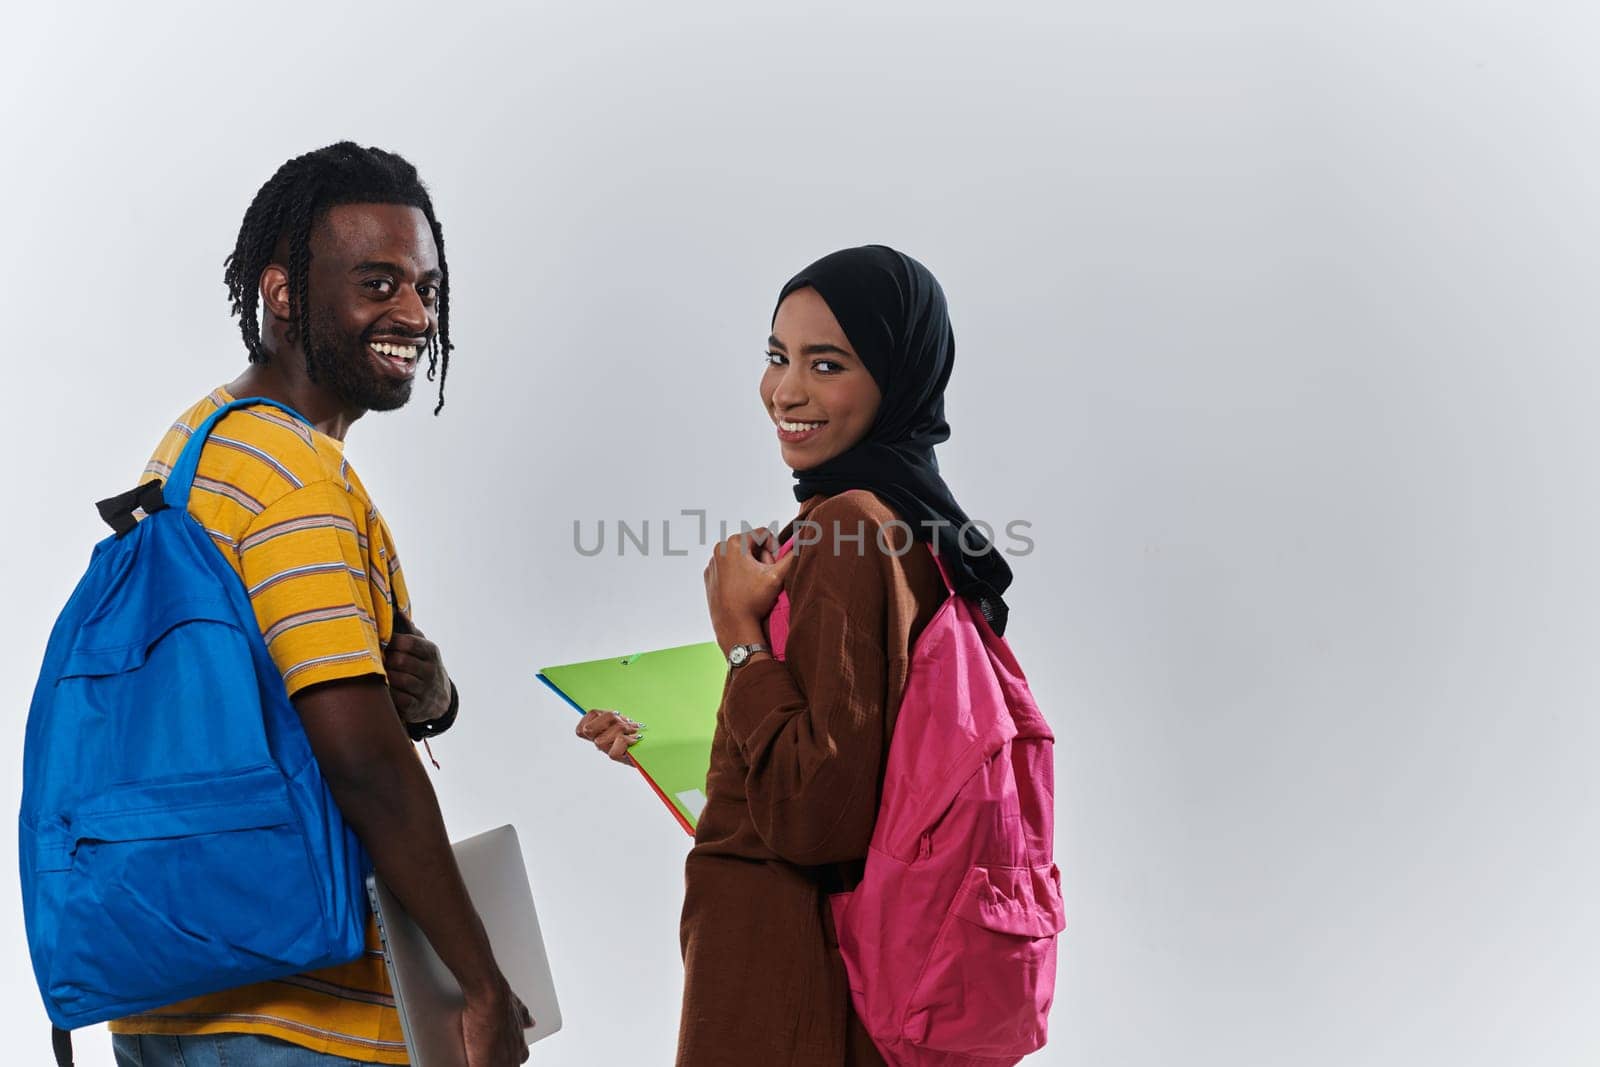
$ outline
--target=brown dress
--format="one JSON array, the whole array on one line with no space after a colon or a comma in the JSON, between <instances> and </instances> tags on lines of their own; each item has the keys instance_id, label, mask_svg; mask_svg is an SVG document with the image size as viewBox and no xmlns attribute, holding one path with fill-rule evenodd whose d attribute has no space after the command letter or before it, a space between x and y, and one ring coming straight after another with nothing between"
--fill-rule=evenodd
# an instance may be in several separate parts
<instances>
[{"instance_id":1,"label":"brown dress","mask_svg":"<svg viewBox=\"0 0 1600 1067\"><path fill-rule=\"evenodd\" d=\"M918 544L898 556L878 549L878 531L896 551L907 547L907 530L877 497L859 490L806 501L797 517L821 524L821 541L803 549L785 584L792 608L785 663L764 656L730 673L718 715L704 807L686 867L686 894L681 926L685 981L677 1067L815 1067L881 1065L883 1061L853 1013L826 896L858 884L875 820L890 739L916 639L947 596L928 549ZM845 537L864 539L834 542L835 525Z\"/></svg>"}]
</instances>

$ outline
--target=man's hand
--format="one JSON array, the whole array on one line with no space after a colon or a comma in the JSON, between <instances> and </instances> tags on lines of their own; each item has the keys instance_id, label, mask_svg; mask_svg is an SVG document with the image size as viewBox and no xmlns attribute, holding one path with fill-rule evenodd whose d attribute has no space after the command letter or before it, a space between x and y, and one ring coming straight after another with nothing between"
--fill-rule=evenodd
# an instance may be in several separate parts
<instances>
[{"instance_id":1,"label":"man's hand","mask_svg":"<svg viewBox=\"0 0 1600 1067\"><path fill-rule=\"evenodd\" d=\"M447 712L450 701L451 684L437 645L413 628L413 633L396 633L385 650L384 661L391 697L403 720L409 723L425 723L439 718Z\"/></svg>"},{"instance_id":2,"label":"man's hand","mask_svg":"<svg viewBox=\"0 0 1600 1067\"><path fill-rule=\"evenodd\" d=\"M466 1050L468 1067L509 1067L527 1062L529 1055L525 1030L534 1026L534 1021L525 1004L502 982L499 987L484 995L467 997L461 1021L463 1042Z\"/></svg>"}]
</instances>

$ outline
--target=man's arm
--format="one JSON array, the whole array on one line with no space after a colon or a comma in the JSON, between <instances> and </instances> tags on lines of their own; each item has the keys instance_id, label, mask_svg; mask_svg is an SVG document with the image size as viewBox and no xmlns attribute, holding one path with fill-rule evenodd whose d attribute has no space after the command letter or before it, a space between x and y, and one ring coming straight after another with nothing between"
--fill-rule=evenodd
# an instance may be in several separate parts
<instances>
[{"instance_id":1,"label":"man's arm","mask_svg":"<svg viewBox=\"0 0 1600 1067\"><path fill-rule=\"evenodd\" d=\"M293 698L322 772L343 815L367 849L376 870L460 984L468 1002L464 1029L479 1024L495 1032L505 1062L520 1063L526 1056L520 1014L524 1012L495 961L484 927L469 897L452 853L435 793L400 720L383 679L376 675L308 687Z\"/></svg>"}]
</instances>

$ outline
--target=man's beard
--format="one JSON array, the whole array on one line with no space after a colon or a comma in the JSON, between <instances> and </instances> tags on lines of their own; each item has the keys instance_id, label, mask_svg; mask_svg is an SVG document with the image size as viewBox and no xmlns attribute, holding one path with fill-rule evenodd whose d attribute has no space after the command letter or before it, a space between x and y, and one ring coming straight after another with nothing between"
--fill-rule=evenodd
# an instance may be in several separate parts
<instances>
[{"instance_id":1,"label":"man's beard","mask_svg":"<svg viewBox=\"0 0 1600 1067\"><path fill-rule=\"evenodd\" d=\"M315 308L310 314L311 328L306 349L308 365L314 379L331 390L347 406L367 411L388 411L400 408L410 400L413 378L395 379L382 374L375 368L364 337L352 337L340 331L331 314Z\"/></svg>"}]
</instances>

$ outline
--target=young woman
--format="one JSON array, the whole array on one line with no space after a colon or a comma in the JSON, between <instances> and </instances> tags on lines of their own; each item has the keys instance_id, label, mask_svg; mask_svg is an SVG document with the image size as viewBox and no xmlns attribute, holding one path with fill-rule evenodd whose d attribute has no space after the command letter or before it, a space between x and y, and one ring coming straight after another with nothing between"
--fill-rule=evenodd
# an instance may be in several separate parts
<instances>
[{"instance_id":1,"label":"young woman","mask_svg":"<svg viewBox=\"0 0 1600 1067\"><path fill-rule=\"evenodd\" d=\"M705 571L708 606L717 639L731 663L718 719L704 807L688 862L681 932L686 978L678 1055L679 1067L761 1067L884 1063L854 1014L826 898L859 883L876 815L889 746L916 639L948 595L928 545L947 563L957 593L970 598L998 632L1004 628L1010 571L1000 554L973 529L938 472L933 449L950 436L942 405L955 351L944 295L922 264L885 246L837 251L806 268L783 287L774 317L759 395L802 504L795 521L777 540L761 529L720 544ZM590 711L577 733L620 761L638 737L638 725L610 711ZM783 660L774 659L764 624L782 590L790 597L789 631ZM798 549L779 555L791 534Z\"/></svg>"}]
</instances>

